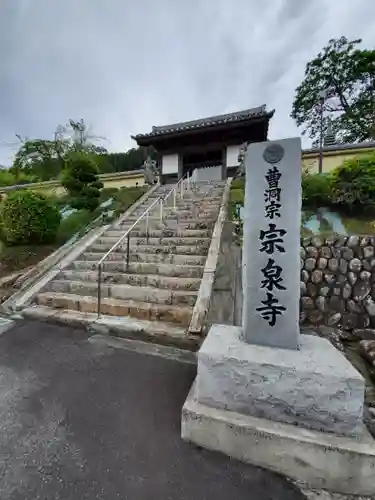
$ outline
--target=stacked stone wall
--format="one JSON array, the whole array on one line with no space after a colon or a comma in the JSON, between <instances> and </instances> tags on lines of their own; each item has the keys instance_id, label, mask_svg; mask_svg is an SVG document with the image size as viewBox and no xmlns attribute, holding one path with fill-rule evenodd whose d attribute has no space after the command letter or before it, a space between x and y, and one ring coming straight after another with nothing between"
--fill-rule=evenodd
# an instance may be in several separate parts
<instances>
[{"instance_id":1,"label":"stacked stone wall","mask_svg":"<svg viewBox=\"0 0 375 500\"><path fill-rule=\"evenodd\" d=\"M301 316L301 321L316 324L336 325L348 330L358 328L375 327L375 236L351 236L347 237L339 236L332 237L313 236L301 241L301 302L300 306Z\"/></svg>"}]
</instances>

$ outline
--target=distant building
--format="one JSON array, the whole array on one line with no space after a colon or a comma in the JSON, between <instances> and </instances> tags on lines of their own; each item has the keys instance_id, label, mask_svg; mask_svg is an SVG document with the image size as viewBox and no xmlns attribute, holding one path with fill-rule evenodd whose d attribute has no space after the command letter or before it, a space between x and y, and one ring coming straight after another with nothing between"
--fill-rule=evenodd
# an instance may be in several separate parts
<instances>
[{"instance_id":1,"label":"distant building","mask_svg":"<svg viewBox=\"0 0 375 500\"><path fill-rule=\"evenodd\" d=\"M153 146L158 153L158 167L162 177L162 182L174 183L188 172L207 170L215 171L215 179L233 176L237 170L239 163L238 159L241 148L245 143L259 142L267 140L269 123L275 111L267 111L265 105L256 108L184 122L161 126L153 126L151 132L132 136L139 146ZM375 143L371 142L356 144L336 144L336 138L329 123L323 142L323 172L328 172L337 167L344 161L357 155L375 151ZM319 156L319 147L313 147L302 151L302 166L313 173L318 172Z\"/></svg>"},{"instance_id":2,"label":"distant building","mask_svg":"<svg viewBox=\"0 0 375 500\"><path fill-rule=\"evenodd\" d=\"M139 146L151 146L155 148L159 156L158 161L163 183L174 183L188 172L192 173L195 169L203 169L209 167L222 179L234 174L238 166L238 158L241 147L244 143L259 142L267 140L269 122L275 111L267 111L265 105L256 108L184 122L161 126L153 126L151 132L132 136Z\"/></svg>"}]
</instances>

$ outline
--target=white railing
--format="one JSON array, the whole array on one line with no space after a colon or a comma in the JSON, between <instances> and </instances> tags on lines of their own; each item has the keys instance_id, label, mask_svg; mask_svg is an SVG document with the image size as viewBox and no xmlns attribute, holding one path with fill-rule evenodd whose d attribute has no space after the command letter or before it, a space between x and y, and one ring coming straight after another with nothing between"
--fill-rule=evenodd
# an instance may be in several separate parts
<instances>
[{"instance_id":1,"label":"white railing","mask_svg":"<svg viewBox=\"0 0 375 500\"><path fill-rule=\"evenodd\" d=\"M142 220L145 220L145 226L146 238L148 241L149 233L149 219L151 211L158 207L160 222L163 222L166 204L172 198L174 212L177 208L176 203L178 195L182 199L183 199L185 191L190 191L191 187L191 180L189 174L180 179L178 183L164 196L162 195L154 201L125 232L104 255L97 264L98 273L97 302L97 315L100 316L101 304L101 293L102 273L103 263L113 251L120 246L126 238L126 270L128 271L129 267L130 251L130 237L131 233Z\"/></svg>"}]
</instances>

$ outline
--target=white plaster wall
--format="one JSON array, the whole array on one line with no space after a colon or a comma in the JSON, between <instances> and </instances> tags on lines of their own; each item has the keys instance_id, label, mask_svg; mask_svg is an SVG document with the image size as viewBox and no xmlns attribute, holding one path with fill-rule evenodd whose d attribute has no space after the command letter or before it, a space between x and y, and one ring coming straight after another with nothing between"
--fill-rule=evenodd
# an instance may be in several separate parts
<instances>
[{"instance_id":1,"label":"white plaster wall","mask_svg":"<svg viewBox=\"0 0 375 500\"><path fill-rule=\"evenodd\" d=\"M162 174L178 174L178 167L179 157L177 153L175 154L162 155Z\"/></svg>"},{"instance_id":2,"label":"white plaster wall","mask_svg":"<svg viewBox=\"0 0 375 500\"><path fill-rule=\"evenodd\" d=\"M233 167L238 166L238 156L240 151L241 145L230 145L226 147L226 163L227 167Z\"/></svg>"}]
</instances>

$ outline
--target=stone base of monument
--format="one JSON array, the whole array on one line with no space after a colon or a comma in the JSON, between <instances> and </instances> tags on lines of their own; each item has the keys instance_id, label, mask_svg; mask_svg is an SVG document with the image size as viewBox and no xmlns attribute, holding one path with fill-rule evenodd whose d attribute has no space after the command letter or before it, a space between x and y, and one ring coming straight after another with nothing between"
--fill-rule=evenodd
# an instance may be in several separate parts
<instances>
[{"instance_id":1,"label":"stone base of monument","mask_svg":"<svg viewBox=\"0 0 375 500\"><path fill-rule=\"evenodd\" d=\"M311 335L301 335L300 350L281 349L248 344L242 340L240 327L213 325L198 354L198 367L197 378L182 410L182 438L212 450L220 451L240 460L270 469L306 483L313 488L323 488L338 492L367 495L375 493L375 442L362 424L364 380L342 354L326 340Z\"/></svg>"}]
</instances>

